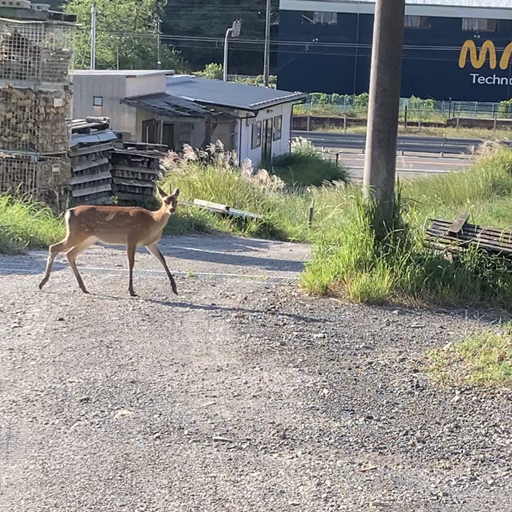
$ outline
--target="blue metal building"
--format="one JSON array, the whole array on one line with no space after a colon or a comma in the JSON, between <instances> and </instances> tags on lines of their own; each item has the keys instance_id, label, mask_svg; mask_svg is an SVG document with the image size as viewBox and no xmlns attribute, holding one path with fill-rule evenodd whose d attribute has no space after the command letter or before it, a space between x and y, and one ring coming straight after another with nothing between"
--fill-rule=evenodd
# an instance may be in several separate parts
<instances>
[{"instance_id":1,"label":"blue metal building","mask_svg":"<svg viewBox=\"0 0 512 512\"><path fill-rule=\"evenodd\" d=\"M478 101L501 101L512 97L512 0L406 0L406 9L402 82L402 97L414 96L439 100ZM286 90L348 94L368 93L374 10L374 0L281 0L280 5L278 76L278 88Z\"/></svg>"}]
</instances>

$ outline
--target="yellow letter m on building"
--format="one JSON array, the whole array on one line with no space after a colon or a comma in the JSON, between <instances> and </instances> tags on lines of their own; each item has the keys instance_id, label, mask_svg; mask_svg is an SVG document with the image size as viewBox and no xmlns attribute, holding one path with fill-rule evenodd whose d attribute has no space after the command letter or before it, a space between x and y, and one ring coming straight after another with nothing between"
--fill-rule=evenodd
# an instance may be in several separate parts
<instances>
[{"instance_id":1,"label":"yellow letter m on building","mask_svg":"<svg viewBox=\"0 0 512 512\"><path fill-rule=\"evenodd\" d=\"M491 69L495 69L497 64L496 48L492 41L488 40L483 43L479 53L473 40L467 40L463 45L460 53L459 62L459 67L462 68L466 67L468 52L469 52L470 61L472 66L476 69L480 69L485 63L488 54L489 56L489 65ZM508 68L510 59L512 52L512 42L505 49L500 60L500 68L504 70Z\"/></svg>"}]
</instances>

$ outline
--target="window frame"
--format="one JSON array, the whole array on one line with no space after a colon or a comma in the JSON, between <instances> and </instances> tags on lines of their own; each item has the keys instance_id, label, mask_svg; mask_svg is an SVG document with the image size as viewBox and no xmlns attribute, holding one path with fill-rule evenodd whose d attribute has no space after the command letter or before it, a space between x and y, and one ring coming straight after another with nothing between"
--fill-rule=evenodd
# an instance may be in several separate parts
<instances>
[{"instance_id":1,"label":"window frame","mask_svg":"<svg viewBox=\"0 0 512 512\"><path fill-rule=\"evenodd\" d=\"M283 115L281 114L282 115L275 116L273 120L273 141L278 141L282 139L283 123Z\"/></svg>"},{"instance_id":2,"label":"window frame","mask_svg":"<svg viewBox=\"0 0 512 512\"><path fill-rule=\"evenodd\" d=\"M262 121L255 121L252 126L251 141L251 149L257 149L261 147L262 141Z\"/></svg>"},{"instance_id":3,"label":"window frame","mask_svg":"<svg viewBox=\"0 0 512 512\"><path fill-rule=\"evenodd\" d=\"M103 96L95 95L93 95L93 98L92 103L93 107L103 107L104 102L103 101ZM99 103L96 102L99 100Z\"/></svg>"}]
</instances>

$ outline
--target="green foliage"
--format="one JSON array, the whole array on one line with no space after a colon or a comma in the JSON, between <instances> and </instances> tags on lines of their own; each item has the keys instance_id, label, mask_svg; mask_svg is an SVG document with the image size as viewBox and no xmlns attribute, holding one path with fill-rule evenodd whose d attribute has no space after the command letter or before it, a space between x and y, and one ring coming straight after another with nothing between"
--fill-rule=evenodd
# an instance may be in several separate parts
<instances>
[{"instance_id":1,"label":"green foliage","mask_svg":"<svg viewBox=\"0 0 512 512\"><path fill-rule=\"evenodd\" d=\"M479 333L475 333L462 340L449 345L442 349L432 350L429 354L430 365L429 371L434 380L446 385L508 386L512 385L512 326L508 324L501 329L486 330Z\"/></svg>"},{"instance_id":2,"label":"green foliage","mask_svg":"<svg viewBox=\"0 0 512 512\"><path fill-rule=\"evenodd\" d=\"M206 65L203 71L197 72L196 74L204 78L222 80L223 78L223 65L215 63L211 63Z\"/></svg>"},{"instance_id":3,"label":"green foliage","mask_svg":"<svg viewBox=\"0 0 512 512\"><path fill-rule=\"evenodd\" d=\"M56 218L48 207L40 204L28 201L19 201L10 196L0 196L0 253L9 254L23 253L27 249L45 247L63 238L65 229L62 221Z\"/></svg>"},{"instance_id":4,"label":"green foliage","mask_svg":"<svg viewBox=\"0 0 512 512\"><path fill-rule=\"evenodd\" d=\"M512 99L508 99L510 100L504 100L499 103L498 112L502 114L508 114L512 113Z\"/></svg>"},{"instance_id":5,"label":"green foliage","mask_svg":"<svg viewBox=\"0 0 512 512\"><path fill-rule=\"evenodd\" d=\"M297 139L292 145L292 153L281 155L274 160L272 168L272 172L284 181L286 184L294 186L319 186L326 182L347 181L348 175L345 168L326 158L319 154L307 139Z\"/></svg>"},{"instance_id":6,"label":"green foliage","mask_svg":"<svg viewBox=\"0 0 512 512\"><path fill-rule=\"evenodd\" d=\"M371 227L371 216L363 205L360 197L356 196L351 207L344 209L344 215L333 220L328 231L316 237L313 260L308 264L303 279L304 286L312 293L328 293L341 294L354 301L373 302L394 302L496 305L509 308L512 301L512 275L503 260L474 249L447 258L444 254L425 248L423 244L424 226L431 217L452 218L463 209L469 209L476 215L475 223L485 220L494 225L512 226L512 151L499 150L478 160L470 171L414 180L405 185L396 205L396 217L384 239L377 239ZM496 222L493 203L500 204L501 222Z\"/></svg>"},{"instance_id":7,"label":"green foliage","mask_svg":"<svg viewBox=\"0 0 512 512\"><path fill-rule=\"evenodd\" d=\"M96 69L155 69L157 65L157 31L156 14L161 13L164 4L163 0L94 0L97 11ZM76 43L75 66L81 70L90 67L90 42L91 8L92 0L71 0L64 6L67 12L77 14L79 22L82 28L78 33ZM168 46L162 43L160 51L161 69L179 70L184 65L178 54Z\"/></svg>"},{"instance_id":8,"label":"green foliage","mask_svg":"<svg viewBox=\"0 0 512 512\"><path fill-rule=\"evenodd\" d=\"M369 104L369 94L367 93L363 93L359 95L354 97L354 105L356 109L363 110L367 109Z\"/></svg>"},{"instance_id":9,"label":"green foliage","mask_svg":"<svg viewBox=\"0 0 512 512\"><path fill-rule=\"evenodd\" d=\"M237 83L240 83L248 85L259 86L264 86L264 75L256 75L258 76L244 78L236 77L234 81ZM269 88L275 88L277 84L277 76L273 75L269 75Z\"/></svg>"},{"instance_id":10,"label":"green foliage","mask_svg":"<svg viewBox=\"0 0 512 512\"><path fill-rule=\"evenodd\" d=\"M263 40L265 32L265 20L266 0L237 0L226 3L226 0L173 0L168 3L163 17L162 30L164 34L172 35L172 41L176 48L193 69L201 69L210 62L223 62L223 46L222 41L227 30L235 20L240 19L242 23L240 39L249 40ZM255 74L263 71L263 51L260 43L240 43L235 39L230 40L229 73L248 74ZM277 24L279 8L279 0L272 0L272 38L277 39ZM218 38L218 42L212 41L211 38ZM194 41L182 37L190 38L194 37Z\"/></svg>"}]
</instances>

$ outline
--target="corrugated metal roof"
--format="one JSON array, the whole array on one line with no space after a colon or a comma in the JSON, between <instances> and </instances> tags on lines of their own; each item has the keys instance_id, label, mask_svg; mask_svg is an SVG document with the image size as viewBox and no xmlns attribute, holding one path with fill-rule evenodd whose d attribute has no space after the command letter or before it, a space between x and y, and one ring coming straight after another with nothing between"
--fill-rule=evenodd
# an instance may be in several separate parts
<instances>
[{"instance_id":1,"label":"corrugated metal roof","mask_svg":"<svg viewBox=\"0 0 512 512\"><path fill-rule=\"evenodd\" d=\"M279 90L202 78L197 76L167 76L167 93L187 100L204 104L215 105L249 111L255 111L272 106L306 99L306 94L288 92Z\"/></svg>"},{"instance_id":2,"label":"corrugated metal roof","mask_svg":"<svg viewBox=\"0 0 512 512\"><path fill-rule=\"evenodd\" d=\"M124 76L128 78L137 77L148 77L166 75L170 75L174 74L174 70L96 70L82 69L78 69L71 72L74 75L109 76Z\"/></svg>"},{"instance_id":3,"label":"corrugated metal roof","mask_svg":"<svg viewBox=\"0 0 512 512\"><path fill-rule=\"evenodd\" d=\"M161 116L168 117L203 118L211 116L226 118L232 118L227 114L210 109L188 100L165 93L159 93L122 99L122 103L135 107L140 108Z\"/></svg>"}]
</instances>

